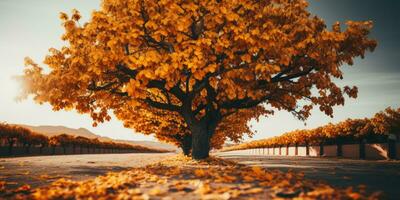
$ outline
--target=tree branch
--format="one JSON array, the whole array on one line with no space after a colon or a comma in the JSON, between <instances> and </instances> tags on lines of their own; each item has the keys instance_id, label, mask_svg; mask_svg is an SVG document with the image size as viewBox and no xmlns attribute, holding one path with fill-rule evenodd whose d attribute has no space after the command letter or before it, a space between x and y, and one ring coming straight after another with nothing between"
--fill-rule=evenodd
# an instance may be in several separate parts
<instances>
[{"instance_id":1,"label":"tree branch","mask_svg":"<svg viewBox=\"0 0 400 200\"><path fill-rule=\"evenodd\" d=\"M146 98L145 100L144 98L144 102L148 104L148 105L159 109L172 111L179 112L181 111L179 110L181 110L179 106L163 103L151 100L150 98Z\"/></svg>"},{"instance_id":2,"label":"tree branch","mask_svg":"<svg viewBox=\"0 0 400 200\"><path fill-rule=\"evenodd\" d=\"M238 109L251 108L272 98L271 97L270 95L265 95L265 96L257 100L254 100L248 97L247 97L243 99L238 99L224 102L219 105L220 108L229 109Z\"/></svg>"},{"instance_id":3,"label":"tree branch","mask_svg":"<svg viewBox=\"0 0 400 200\"><path fill-rule=\"evenodd\" d=\"M141 16L144 22L142 26L144 33L143 39L147 42L149 46L155 45L162 48L170 53L172 53L175 51L173 45L170 43L163 40L162 41L158 41L151 36L149 31L148 30L145 25L149 20L149 16L145 9L144 2L145 1L141 1L141 8L140 10Z\"/></svg>"},{"instance_id":4,"label":"tree branch","mask_svg":"<svg viewBox=\"0 0 400 200\"><path fill-rule=\"evenodd\" d=\"M110 89L113 85L117 84L117 82L112 82L106 83L102 85L98 86L94 81L90 81L92 82L88 85L88 90L94 91L98 91Z\"/></svg>"},{"instance_id":5,"label":"tree branch","mask_svg":"<svg viewBox=\"0 0 400 200\"><path fill-rule=\"evenodd\" d=\"M200 112L202 110L206 108L207 104L202 104L204 103L201 104L198 106L197 107L193 112L194 116L198 115Z\"/></svg>"},{"instance_id":6,"label":"tree branch","mask_svg":"<svg viewBox=\"0 0 400 200\"><path fill-rule=\"evenodd\" d=\"M273 77L271 80L272 83L287 81L303 76L309 74L313 69L314 71L315 67L311 67L308 69L294 74L283 76L285 77Z\"/></svg>"}]
</instances>

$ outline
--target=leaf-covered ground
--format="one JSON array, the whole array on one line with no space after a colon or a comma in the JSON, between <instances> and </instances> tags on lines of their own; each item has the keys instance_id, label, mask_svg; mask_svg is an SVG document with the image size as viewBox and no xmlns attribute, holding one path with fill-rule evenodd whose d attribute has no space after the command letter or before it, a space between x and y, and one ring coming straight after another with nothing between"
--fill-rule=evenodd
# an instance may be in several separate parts
<instances>
[{"instance_id":1,"label":"leaf-covered ground","mask_svg":"<svg viewBox=\"0 0 400 200\"><path fill-rule=\"evenodd\" d=\"M135 168L126 171L109 173L104 176L100 176L92 180L82 181L74 181L61 179L48 186L35 189L31 189L28 185L12 190L6 188L5 182L0 182L0 197L8 199L89 199L158 199L162 200L177 199L207 199L211 200L224 199L282 199L286 198L305 199L377 199L379 194L365 197L365 187L344 189L336 188L318 182L305 180L302 174L289 172L285 173L278 171L267 171L259 167L250 167L216 158L211 158L204 161L194 161L183 156L176 156L145 167Z\"/></svg>"},{"instance_id":2,"label":"leaf-covered ground","mask_svg":"<svg viewBox=\"0 0 400 200\"><path fill-rule=\"evenodd\" d=\"M25 184L29 184L32 188L36 188L46 186L59 179L64 178L76 181L82 181L96 178L98 176L105 175L109 172L118 172L130 169L134 167L143 167L153 163L158 162L176 154L164 153L132 153L130 154L91 154L69 155L36 156L28 157L0 158L0 181L7 181L7 188L17 188Z\"/></svg>"}]
</instances>

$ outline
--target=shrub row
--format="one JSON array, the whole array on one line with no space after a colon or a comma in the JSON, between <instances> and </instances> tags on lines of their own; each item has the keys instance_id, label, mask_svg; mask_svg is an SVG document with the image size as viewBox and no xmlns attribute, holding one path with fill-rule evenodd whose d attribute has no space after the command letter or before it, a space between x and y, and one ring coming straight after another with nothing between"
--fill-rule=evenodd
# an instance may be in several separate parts
<instances>
[{"instance_id":1,"label":"shrub row","mask_svg":"<svg viewBox=\"0 0 400 200\"><path fill-rule=\"evenodd\" d=\"M5 141L5 142L9 148L9 154L13 154L12 153L13 146L18 143L22 145L28 149L29 147L33 146L37 146L41 148L48 147L48 146L55 147L59 146L64 148L71 147L100 148L104 149L125 150L132 150L140 152L167 152L164 150L156 149L152 149L147 147L136 145L132 145L124 143L108 142L101 141L96 138L92 139L80 136L73 136L65 134L55 135L57 136L48 137L42 134L33 131L27 128L20 126L3 123L0 123L0 140Z\"/></svg>"},{"instance_id":2,"label":"shrub row","mask_svg":"<svg viewBox=\"0 0 400 200\"><path fill-rule=\"evenodd\" d=\"M326 125L314 129L304 130L296 130L285 133L280 136L245 143L225 148L223 151L241 150L246 149L275 147L295 145L293 146L302 145L313 145L336 144L372 143L381 143L389 141L395 141L399 138L400 130L400 107L396 110L389 107L383 111L375 114L373 118L355 119L350 119L334 124L330 123Z\"/></svg>"}]
</instances>

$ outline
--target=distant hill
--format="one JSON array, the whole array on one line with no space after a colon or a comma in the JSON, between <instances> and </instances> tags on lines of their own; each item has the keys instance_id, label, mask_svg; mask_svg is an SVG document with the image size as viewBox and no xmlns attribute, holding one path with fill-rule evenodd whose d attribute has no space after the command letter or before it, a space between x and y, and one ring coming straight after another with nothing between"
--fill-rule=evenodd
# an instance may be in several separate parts
<instances>
[{"instance_id":1,"label":"distant hill","mask_svg":"<svg viewBox=\"0 0 400 200\"><path fill-rule=\"evenodd\" d=\"M126 143L134 145L146 146L146 147L162 149L171 150L176 150L178 149L174 146L169 144L151 141L138 141L122 140L112 139L108 137L106 137L100 136L84 128L74 129L75 128L70 128L63 126L33 126L21 124L17 125L22 126L31 129L31 130L45 135L49 137L61 134L66 134L75 136L79 136L86 137L92 139L97 138L101 141L112 141L122 143Z\"/></svg>"},{"instance_id":2,"label":"distant hill","mask_svg":"<svg viewBox=\"0 0 400 200\"><path fill-rule=\"evenodd\" d=\"M89 138L97 138L101 137L97 135L84 128L75 129L62 126L32 126L28 125L18 124L19 125L30 129L36 132L41 133L47 136L53 136L65 133L66 134L77 136L81 136Z\"/></svg>"},{"instance_id":3,"label":"distant hill","mask_svg":"<svg viewBox=\"0 0 400 200\"><path fill-rule=\"evenodd\" d=\"M165 143L158 142L152 141L139 141L121 140L114 140L115 142L119 142L126 143L134 145L139 145L153 148L164 149L174 151L178 150L178 148L172 145Z\"/></svg>"}]
</instances>

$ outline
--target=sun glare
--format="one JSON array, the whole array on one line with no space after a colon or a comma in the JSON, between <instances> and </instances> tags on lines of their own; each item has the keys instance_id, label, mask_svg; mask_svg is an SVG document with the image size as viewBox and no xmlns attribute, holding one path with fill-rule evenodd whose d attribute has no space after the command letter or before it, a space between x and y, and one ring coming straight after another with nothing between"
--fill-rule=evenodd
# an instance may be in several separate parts
<instances>
[{"instance_id":1,"label":"sun glare","mask_svg":"<svg viewBox=\"0 0 400 200\"><path fill-rule=\"evenodd\" d=\"M8 86L8 87L4 89L6 89L5 94L7 94L6 96L15 101L19 101L21 96L23 84L22 83L18 78L17 76L12 76L14 77L10 77L10 79L7 84Z\"/></svg>"}]
</instances>

